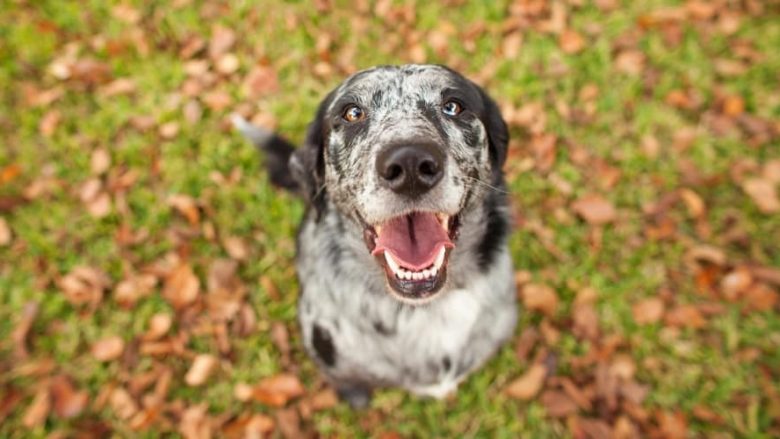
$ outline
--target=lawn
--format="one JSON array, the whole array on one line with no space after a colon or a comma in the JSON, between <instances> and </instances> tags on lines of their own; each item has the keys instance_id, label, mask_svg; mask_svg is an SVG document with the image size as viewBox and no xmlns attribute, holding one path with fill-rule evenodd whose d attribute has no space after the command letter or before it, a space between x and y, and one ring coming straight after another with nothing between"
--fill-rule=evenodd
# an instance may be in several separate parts
<instances>
[{"instance_id":1,"label":"lawn","mask_svg":"<svg viewBox=\"0 0 780 439\"><path fill-rule=\"evenodd\" d=\"M155 2L0 0L0 365L0 437L382 437L557 437L590 438L780 437L780 3L760 0L726 1L519 0L514 2L319 0L314 2L187 0ZM446 63L482 85L499 102L512 135L506 171L515 223L511 241L522 316L514 339L450 398L440 401L417 398L399 390L380 390L367 410L355 411L338 402L303 351L295 318L294 235L305 207L297 197L270 187L259 154L230 127L230 115L237 112L298 142L324 94L351 73L372 65L410 62Z\"/></svg>"}]
</instances>

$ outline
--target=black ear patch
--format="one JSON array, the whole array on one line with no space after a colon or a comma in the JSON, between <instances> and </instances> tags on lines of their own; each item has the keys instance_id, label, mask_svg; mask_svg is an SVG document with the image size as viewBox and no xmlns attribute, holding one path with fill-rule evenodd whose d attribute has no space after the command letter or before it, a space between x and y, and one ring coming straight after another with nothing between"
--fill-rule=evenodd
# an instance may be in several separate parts
<instances>
[{"instance_id":1,"label":"black ear patch","mask_svg":"<svg viewBox=\"0 0 780 439\"><path fill-rule=\"evenodd\" d=\"M324 149L328 133L325 121L326 112L333 98L334 92L332 92L320 103L314 119L308 126L305 140L302 146L291 155L289 162L290 171L300 187L301 193L309 204L315 208L318 219L325 206L324 171Z\"/></svg>"},{"instance_id":2,"label":"black ear patch","mask_svg":"<svg viewBox=\"0 0 780 439\"><path fill-rule=\"evenodd\" d=\"M509 134L507 126L503 118L497 105L481 88L477 87L483 102L484 108L484 112L480 118L486 128L489 142L489 148L491 159L491 164L493 171L493 183L499 183L503 177L503 173L502 168L506 160L508 149Z\"/></svg>"},{"instance_id":3,"label":"black ear patch","mask_svg":"<svg viewBox=\"0 0 780 439\"><path fill-rule=\"evenodd\" d=\"M315 323L312 327L312 343L317 355L327 366L331 367L335 365L336 359L336 351L330 332Z\"/></svg>"}]
</instances>

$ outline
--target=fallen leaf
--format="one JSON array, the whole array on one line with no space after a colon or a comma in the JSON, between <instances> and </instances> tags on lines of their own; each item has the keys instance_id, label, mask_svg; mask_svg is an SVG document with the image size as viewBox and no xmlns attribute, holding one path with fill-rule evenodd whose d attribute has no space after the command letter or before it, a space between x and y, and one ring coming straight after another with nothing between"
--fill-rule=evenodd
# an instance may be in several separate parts
<instances>
[{"instance_id":1,"label":"fallen leaf","mask_svg":"<svg viewBox=\"0 0 780 439\"><path fill-rule=\"evenodd\" d=\"M143 336L144 340L150 341L157 340L164 336L170 329L172 325L172 317L166 313L156 313L150 319L149 324L149 328Z\"/></svg>"},{"instance_id":2,"label":"fallen leaf","mask_svg":"<svg viewBox=\"0 0 780 439\"><path fill-rule=\"evenodd\" d=\"M42 425L48 416L51 409L51 400L48 386L43 386L36 392L35 396L30 404L27 408L22 418L22 424L29 429L31 429Z\"/></svg>"},{"instance_id":3,"label":"fallen leaf","mask_svg":"<svg viewBox=\"0 0 780 439\"><path fill-rule=\"evenodd\" d=\"M539 311L550 317L554 316L558 303L558 298L556 292L549 286L541 284L527 284L522 288L521 293L523 304L526 309Z\"/></svg>"},{"instance_id":4,"label":"fallen leaf","mask_svg":"<svg viewBox=\"0 0 780 439\"><path fill-rule=\"evenodd\" d=\"M114 299L121 305L127 307L132 307L141 299L150 295L154 289L158 282L157 278L153 275L149 274L131 274L125 279L118 283L113 294Z\"/></svg>"},{"instance_id":5,"label":"fallen leaf","mask_svg":"<svg viewBox=\"0 0 780 439\"><path fill-rule=\"evenodd\" d=\"M522 400L529 400L535 396L541 389L544 383L547 374L547 370L543 364L533 364L523 375L509 383L505 390L510 397Z\"/></svg>"},{"instance_id":6,"label":"fallen leaf","mask_svg":"<svg viewBox=\"0 0 780 439\"><path fill-rule=\"evenodd\" d=\"M190 386L194 387L204 384L215 369L218 363L217 358L209 354L198 354L195 358L190 368L185 376L185 383Z\"/></svg>"},{"instance_id":7,"label":"fallen leaf","mask_svg":"<svg viewBox=\"0 0 780 439\"><path fill-rule=\"evenodd\" d=\"M545 408L548 415L555 418L568 416L577 412L578 410L577 404L569 398L569 396L562 392L553 390L547 390L540 396L540 401Z\"/></svg>"},{"instance_id":8,"label":"fallen leaf","mask_svg":"<svg viewBox=\"0 0 780 439\"><path fill-rule=\"evenodd\" d=\"M250 71L243 82L243 91L247 98L254 99L276 92L279 88L279 84L277 74L271 67L262 65L255 65Z\"/></svg>"},{"instance_id":9,"label":"fallen leaf","mask_svg":"<svg viewBox=\"0 0 780 439\"><path fill-rule=\"evenodd\" d=\"M174 308L179 309L191 304L198 298L200 287L200 281L193 271L190 265L182 263L177 267L166 277L162 295Z\"/></svg>"},{"instance_id":10,"label":"fallen leaf","mask_svg":"<svg viewBox=\"0 0 780 439\"><path fill-rule=\"evenodd\" d=\"M330 409L334 407L339 404L339 399L335 391L331 388L327 388L318 392L312 396L311 401L311 406L314 411L318 411Z\"/></svg>"},{"instance_id":11,"label":"fallen leaf","mask_svg":"<svg viewBox=\"0 0 780 439\"><path fill-rule=\"evenodd\" d=\"M59 417L65 419L69 419L78 416L84 409L88 402L88 393L85 391L77 391L69 378L63 375L58 375L52 379L50 386L50 390L55 414Z\"/></svg>"},{"instance_id":12,"label":"fallen leaf","mask_svg":"<svg viewBox=\"0 0 780 439\"><path fill-rule=\"evenodd\" d=\"M262 439L275 430L276 424L273 418L263 414L253 414L246 424L243 437L246 439Z\"/></svg>"},{"instance_id":13,"label":"fallen leaf","mask_svg":"<svg viewBox=\"0 0 780 439\"><path fill-rule=\"evenodd\" d=\"M88 304L94 308L102 299L103 293L110 285L110 280L106 274L100 270L96 268L84 266L78 266L69 273L58 280L58 285L64 294L66 298L71 304L76 306Z\"/></svg>"},{"instance_id":14,"label":"fallen leaf","mask_svg":"<svg viewBox=\"0 0 780 439\"><path fill-rule=\"evenodd\" d=\"M7 385L5 385L0 388L0 412L0 423L3 423L7 418L15 409L19 403L24 399L23 391L18 388Z\"/></svg>"},{"instance_id":15,"label":"fallen leaf","mask_svg":"<svg viewBox=\"0 0 780 439\"><path fill-rule=\"evenodd\" d=\"M91 170L94 175L99 175L103 174L109 170L111 163L111 157L107 150L103 148L99 148L94 150L91 156L90 165L91 163Z\"/></svg>"},{"instance_id":16,"label":"fallen leaf","mask_svg":"<svg viewBox=\"0 0 780 439\"><path fill-rule=\"evenodd\" d=\"M212 59L217 59L231 49L236 40L235 32L231 29L217 24L212 30L212 35L208 47L209 57Z\"/></svg>"},{"instance_id":17,"label":"fallen leaf","mask_svg":"<svg viewBox=\"0 0 780 439\"><path fill-rule=\"evenodd\" d=\"M289 373L282 373L277 375L263 379L254 387L252 396L254 400L263 404L274 407L284 407L290 399L296 398L304 394L304 389L298 377Z\"/></svg>"},{"instance_id":18,"label":"fallen leaf","mask_svg":"<svg viewBox=\"0 0 780 439\"><path fill-rule=\"evenodd\" d=\"M680 190L680 195L682 199L686 206L690 216L694 218L700 218L705 212L705 206L704 202L700 196L694 191L688 188L684 188Z\"/></svg>"},{"instance_id":19,"label":"fallen leaf","mask_svg":"<svg viewBox=\"0 0 780 439\"><path fill-rule=\"evenodd\" d=\"M208 415L208 406L205 402L197 405L186 408L181 417L178 428L179 433L186 439L210 439L212 436L212 428L210 419Z\"/></svg>"},{"instance_id":20,"label":"fallen leaf","mask_svg":"<svg viewBox=\"0 0 780 439\"><path fill-rule=\"evenodd\" d=\"M759 178L752 178L745 180L742 184L742 188L751 198L756 204L762 213L768 214L780 212L780 201L775 185L770 180Z\"/></svg>"},{"instance_id":21,"label":"fallen leaf","mask_svg":"<svg viewBox=\"0 0 780 439\"><path fill-rule=\"evenodd\" d=\"M767 285L762 283L759 283L754 285L746 291L744 299L750 309L761 312L770 311L776 307L780 301L780 294Z\"/></svg>"},{"instance_id":22,"label":"fallen leaf","mask_svg":"<svg viewBox=\"0 0 780 439\"><path fill-rule=\"evenodd\" d=\"M130 394L124 388L118 387L111 391L109 398L109 403L116 416L122 419L127 420L133 417L137 413L139 409L137 404Z\"/></svg>"},{"instance_id":23,"label":"fallen leaf","mask_svg":"<svg viewBox=\"0 0 780 439\"><path fill-rule=\"evenodd\" d=\"M571 206L575 213L580 216L591 225L601 225L609 223L616 219L616 212L611 202L599 195L586 195L575 201Z\"/></svg>"},{"instance_id":24,"label":"fallen leaf","mask_svg":"<svg viewBox=\"0 0 780 439\"><path fill-rule=\"evenodd\" d=\"M123 95L128 95L134 93L137 87L135 81L129 78L118 78L101 87L99 91L99 95L108 98Z\"/></svg>"},{"instance_id":25,"label":"fallen leaf","mask_svg":"<svg viewBox=\"0 0 780 439\"><path fill-rule=\"evenodd\" d=\"M564 53L570 54L574 54L579 52L583 50L585 46L585 40L583 36L575 30L567 29L562 32L559 37L559 45L561 49Z\"/></svg>"},{"instance_id":26,"label":"fallen leaf","mask_svg":"<svg viewBox=\"0 0 780 439\"><path fill-rule=\"evenodd\" d=\"M0 217L0 247L7 246L11 243L12 238L12 234L11 229L7 222L5 218Z\"/></svg>"},{"instance_id":27,"label":"fallen leaf","mask_svg":"<svg viewBox=\"0 0 780 439\"><path fill-rule=\"evenodd\" d=\"M200 214L195 199L187 195L177 194L169 196L168 200L168 204L186 218L190 225L195 226L200 223Z\"/></svg>"},{"instance_id":28,"label":"fallen leaf","mask_svg":"<svg viewBox=\"0 0 780 439\"><path fill-rule=\"evenodd\" d=\"M683 439L688 437L688 432L686 419L682 413L678 411L674 413L664 411L660 411L657 415L658 424L663 437L669 439Z\"/></svg>"},{"instance_id":29,"label":"fallen leaf","mask_svg":"<svg viewBox=\"0 0 780 439\"><path fill-rule=\"evenodd\" d=\"M692 305L680 305L666 312L665 321L668 326L683 327L687 327L697 329L704 327L707 323L698 308Z\"/></svg>"},{"instance_id":30,"label":"fallen leaf","mask_svg":"<svg viewBox=\"0 0 780 439\"><path fill-rule=\"evenodd\" d=\"M41 119L39 125L39 131L42 136L47 137L51 137L54 133L59 125L61 118L61 114L59 110L55 109L46 112Z\"/></svg>"},{"instance_id":31,"label":"fallen leaf","mask_svg":"<svg viewBox=\"0 0 780 439\"><path fill-rule=\"evenodd\" d=\"M299 439L304 437L300 424L301 422L297 411L293 408L289 408L276 411L276 421L282 436L286 439Z\"/></svg>"},{"instance_id":32,"label":"fallen leaf","mask_svg":"<svg viewBox=\"0 0 780 439\"><path fill-rule=\"evenodd\" d=\"M175 138L178 134L180 130L180 126L178 122L174 121L170 121L161 125L159 128L159 133L162 138L168 140Z\"/></svg>"},{"instance_id":33,"label":"fallen leaf","mask_svg":"<svg viewBox=\"0 0 780 439\"><path fill-rule=\"evenodd\" d=\"M19 321L11 334L11 338L14 344L14 354L17 359L26 359L29 355L27 348L27 337L38 314L39 310L39 303L31 301L24 304Z\"/></svg>"},{"instance_id":34,"label":"fallen leaf","mask_svg":"<svg viewBox=\"0 0 780 439\"><path fill-rule=\"evenodd\" d=\"M240 237L232 236L228 236L223 241L223 245L226 251L231 258L237 260L242 261L247 259L249 255L249 250L248 246L244 240Z\"/></svg>"},{"instance_id":35,"label":"fallen leaf","mask_svg":"<svg viewBox=\"0 0 780 439\"><path fill-rule=\"evenodd\" d=\"M636 76L640 75L644 69L645 60L645 56L642 52L635 50L627 50L619 53L618 54L615 59L615 66L618 71L631 75Z\"/></svg>"},{"instance_id":36,"label":"fallen leaf","mask_svg":"<svg viewBox=\"0 0 780 439\"><path fill-rule=\"evenodd\" d=\"M720 288L723 295L728 301L735 301L742 295L752 283L752 276L749 270L743 267L742 268L738 268L724 275L720 282Z\"/></svg>"},{"instance_id":37,"label":"fallen leaf","mask_svg":"<svg viewBox=\"0 0 780 439\"><path fill-rule=\"evenodd\" d=\"M651 298L643 299L632 306L632 314L635 322L640 325L651 324L660 321L663 316L665 308L663 300L659 298L653 297Z\"/></svg>"},{"instance_id":38,"label":"fallen leaf","mask_svg":"<svg viewBox=\"0 0 780 439\"><path fill-rule=\"evenodd\" d=\"M216 71L224 75L229 75L237 71L240 66L240 62L238 57L232 53L226 53L217 59L215 67Z\"/></svg>"},{"instance_id":39,"label":"fallen leaf","mask_svg":"<svg viewBox=\"0 0 780 439\"><path fill-rule=\"evenodd\" d=\"M125 342L120 336L110 336L99 340L92 345L91 352L93 357L99 361L106 362L114 360L120 357L124 350Z\"/></svg>"}]
</instances>

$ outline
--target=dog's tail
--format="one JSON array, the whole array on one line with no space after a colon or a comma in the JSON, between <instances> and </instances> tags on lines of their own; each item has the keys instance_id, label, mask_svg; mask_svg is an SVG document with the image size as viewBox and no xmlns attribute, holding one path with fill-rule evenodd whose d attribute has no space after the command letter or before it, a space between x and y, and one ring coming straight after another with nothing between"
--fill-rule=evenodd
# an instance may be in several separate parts
<instances>
[{"instance_id":1,"label":"dog's tail","mask_svg":"<svg viewBox=\"0 0 780 439\"><path fill-rule=\"evenodd\" d=\"M252 124L238 114L232 114L231 120L235 128L239 131L254 144L256 148L264 153L266 166L271 182L277 186L295 192L299 190L299 183L294 179L289 167L289 160L295 148L292 144L283 138L272 132Z\"/></svg>"}]
</instances>

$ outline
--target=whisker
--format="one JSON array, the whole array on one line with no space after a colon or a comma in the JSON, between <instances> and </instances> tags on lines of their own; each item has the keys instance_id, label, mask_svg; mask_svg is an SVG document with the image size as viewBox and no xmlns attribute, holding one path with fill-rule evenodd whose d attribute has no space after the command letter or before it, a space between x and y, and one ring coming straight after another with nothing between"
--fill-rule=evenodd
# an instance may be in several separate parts
<instances>
[{"instance_id":1,"label":"whisker","mask_svg":"<svg viewBox=\"0 0 780 439\"><path fill-rule=\"evenodd\" d=\"M498 193L509 195L511 192L491 185L488 183L481 180L477 178L468 176L464 176L465 179L471 180L484 186Z\"/></svg>"}]
</instances>

